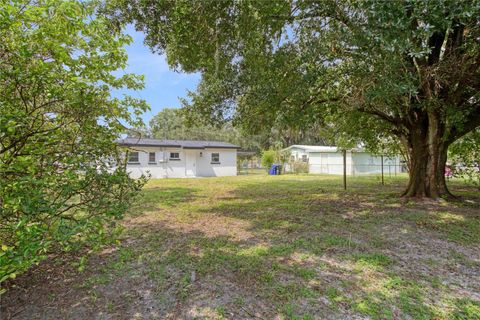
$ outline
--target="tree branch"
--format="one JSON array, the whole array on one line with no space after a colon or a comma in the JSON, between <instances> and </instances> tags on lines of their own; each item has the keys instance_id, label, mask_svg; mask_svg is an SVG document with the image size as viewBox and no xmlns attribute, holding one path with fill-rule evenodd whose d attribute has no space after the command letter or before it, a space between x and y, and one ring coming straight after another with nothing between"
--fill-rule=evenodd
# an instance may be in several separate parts
<instances>
[{"instance_id":1,"label":"tree branch","mask_svg":"<svg viewBox=\"0 0 480 320\"><path fill-rule=\"evenodd\" d=\"M470 115L469 119L460 126L455 126L452 128L450 137L448 140L448 142L452 143L468 133L474 130L478 127L480 127L480 103L475 106L470 114Z\"/></svg>"}]
</instances>

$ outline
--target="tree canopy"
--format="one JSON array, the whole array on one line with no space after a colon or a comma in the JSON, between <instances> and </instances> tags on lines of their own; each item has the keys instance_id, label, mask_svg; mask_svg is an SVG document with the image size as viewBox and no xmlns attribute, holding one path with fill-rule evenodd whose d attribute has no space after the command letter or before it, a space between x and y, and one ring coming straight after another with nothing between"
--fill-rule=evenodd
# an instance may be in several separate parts
<instances>
[{"instance_id":1,"label":"tree canopy","mask_svg":"<svg viewBox=\"0 0 480 320\"><path fill-rule=\"evenodd\" d=\"M235 127L231 121L213 125L197 117L193 119L191 115L186 114L184 109L165 108L154 116L150 121L148 127L140 127L128 130L127 134L131 136L142 137L148 137L160 139L189 140L204 140L225 141L238 145L244 150L253 151L258 153L262 150L272 147L277 148L283 148L293 144L325 144L327 140L322 136L322 128L315 126L306 127L301 130L296 130L288 127L266 126L259 132L252 134L241 128Z\"/></svg>"},{"instance_id":2,"label":"tree canopy","mask_svg":"<svg viewBox=\"0 0 480 320\"><path fill-rule=\"evenodd\" d=\"M237 130L232 128L228 124L216 128L209 124L201 122L188 123L186 117L182 111L178 109L169 108L165 108L154 116L149 123L149 133L152 137L160 139L196 140L215 140L234 141L238 140L240 136Z\"/></svg>"},{"instance_id":3,"label":"tree canopy","mask_svg":"<svg viewBox=\"0 0 480 320\"><path fill-rule=\"evenodd\" d=\"M142 78L131 74L116 77L111 73L126 66L127 57L123 47L131 41L130 37L112 30L108 21L98 15L96 2L69 0L30 1L16 0L3 2L0 7L0 142L0 283L44 259L54 249L73 250L85 244L97 245L109 240L114 231L115 221L123 216L144 182L144 178L134 182L126 172L124 154L114 143L126 126L137 126L141 123L137 116L147 109L145 102L126 96L122 99L110 97L111 88L124 88L137 89L143 86ZM117 163L116 167L111 167L110 162Z\"/></svg>"},{"instance_id":4,"label":"tree canopy","mask_svg":"<svg viewBox=\"0 0 480 320\"><path fill-rule=\"evenodd\" d=\"M369 148L375 148L377 144L390 141L401 145L408 159L410 180L404 195L435 197L449 195L444 176L448 146L480 125L480 44L480 4L478 0L470 1L333 1L292 1L150 1L116 0L105 9L119 25L130 22L146 33L146 43L153 51L166 54L171 67L187 72L202 71L202 80L196 91L190 94L191 103L184 103L187 109L217 121L231 120L255 133L273 123L285 123L294 128L313 122L322 124L336 134L337 140L345 144L363 141Z\"/></svg>"}]
</instances>

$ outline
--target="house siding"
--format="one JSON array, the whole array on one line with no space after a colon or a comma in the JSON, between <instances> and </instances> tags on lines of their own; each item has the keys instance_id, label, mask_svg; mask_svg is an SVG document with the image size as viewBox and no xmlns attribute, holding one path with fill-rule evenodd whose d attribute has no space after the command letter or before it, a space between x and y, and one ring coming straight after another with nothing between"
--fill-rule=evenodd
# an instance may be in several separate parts
<instances>
[{"instance_id":1,"label":"house siding","mask_svg":"<svg viewBox=\"0 0 480 320\"><path fill-rule=\"evenodd\" d=\"M140 146L128 148L132 151L139 152L139 164L127 163L127 170L132 178L138 178L142 175L150 174L152 178L173 178L196 177L225 176L233 176L237 175L237 149L231 149L211 148L207 149L190 149L159 147L147 147ZM220 157L220 164L211 164L211 153L219 153ZM149 152L155 152L156 156L156 160L155 164L149 163ZM180 160L171 160L169 157L171 152L178 152ZM190 162L187 167L187 155Z\"/></svg>"},{"instance_id":2,"label":"house siding","mask_svg":"<svg viewBox=\"0 0 480 320\"><path fill-rule=\"evenodd\" d=\"M202 177L219 176L237 176L237 151L230 149L204 149L206 150L197 151L197 170L199 171L197 174ZM212 164L211 159L212 153L219 153L220 160L218 164ZM200 158L200 151L203 154Z\"/></svg>"},{"instance_id":3,"label":"house siding","mask_svg":"<svg viewBox=\"0 0 480 320\"><path fill-rule=\"evenodd\" d=\"M291 151L291 156L293 156L294 157L296 161L302 160L302 156L305 155L309 156L308 155L310 154L303 149L297 148L291 148L290 153Z\"/></svg>"},{"instance_id":4,"label":"house siding","mask_svg":"<svg viewBox=\"0 0 480 320\"><path fill-rule=\"evenodd\" d=\"M347 175L351 175L374 174L381 173L381 157L364 152L353 152L347 151L346 156L346 171ZM311 152L309 155L309 173L318 174L343 174L343 154L340 152ZM388 157L383 157L384 168L384 172L399 170L400 158L397 156L392 158Z\"/></svg>"},{"instance_id":5,"label":"house siding","mask_svg":"<svg viewBox=\"0 0 480 320\"><path fill-rule=\"evenodd\" d=\"M309 154L309 173L318 174L343 174L343 152L313 152ZM347 152L346 157L347 174L350 174L352 171L351 166L352 168L351 152Z\"/></svg>"},{"instance_id":6,"label":"house siding","mask_svg":"<svg viewBox=\"0 0 480 320\"><path fill-rule=\"evenodd\" d=\"M361 153L357 152L352 154L353 170L356 175L368 174L377 173L381 173L382 164L381 157L372 155L368 153ZM384 172L394 171L399 170L400 164L400 157L387 157L383 157L383 162Z\"/></svg>"},{"instance_id":7,"label":"house siding","mask_svg":"<svg viewBox=\"0 0 480 320\"><path fill-rule=\"evenodd\" d=\"M286 149L290 150L291 154L297 161L301 159L302 155L307 155L308 159L308 165L309 173L316 174L343 174L343 152L339 151L336 147L324 146L300 146L292 146ZM376 156L364 151L350 150L346 152L346 175L376 174L381 172L382 165L380 156ZM384 173L390 174L398 172L401 172L399 156L390 157L384 156L383 161ZM287 172L292 169L287 164Z\"/></svg>"}]
</instances>

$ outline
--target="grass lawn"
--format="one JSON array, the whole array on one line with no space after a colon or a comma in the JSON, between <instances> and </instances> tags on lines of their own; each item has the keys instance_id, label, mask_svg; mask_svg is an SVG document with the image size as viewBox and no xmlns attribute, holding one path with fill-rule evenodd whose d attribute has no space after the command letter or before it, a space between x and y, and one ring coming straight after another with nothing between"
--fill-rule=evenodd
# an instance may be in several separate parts
<instances>
[{"instance_id":1,"label":"grass lawn","mask_svg":"<svg viewBox=\"0 0 480 320\"><path fill-rule=\"evenodd\" d=\"M358 319L480 319L480 195L478 190L455 181L450 183L453 192L464 197L462 202L428 201L416 202L397 198L406 182L405 177L389 178L382 187L377 177L353 178L347 191L342 190L341 177L297 175L275 176L252 175L220 178L153 180L146 186L141 204L134 208L124 223L126 229L119 245L91 254L84 272L79 272L70 262L44 263L15 281L2 299L2 315L16 319L60 318L65 319Z\"/></svg>"}]
</instances>

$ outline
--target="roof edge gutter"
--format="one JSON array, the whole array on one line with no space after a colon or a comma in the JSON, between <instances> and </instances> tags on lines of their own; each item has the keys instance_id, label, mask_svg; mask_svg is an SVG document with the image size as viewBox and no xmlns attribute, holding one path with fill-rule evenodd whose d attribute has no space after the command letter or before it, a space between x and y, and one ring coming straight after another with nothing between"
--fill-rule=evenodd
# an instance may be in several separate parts
<instances>
[{"instance_id":1,"label":"roof edge gutter","mask_svg":"<svg viewBox=\"0 0 480 320\"><path fill-rule=\"evenodd\" d=\"M119 143L120 146L126 146L143 147L156 147L169 148L167 147L176 148L182 148L182 146L180 145L168 145L150 144L141 144L123 143Z\"/></svg>"}]
</instances>

